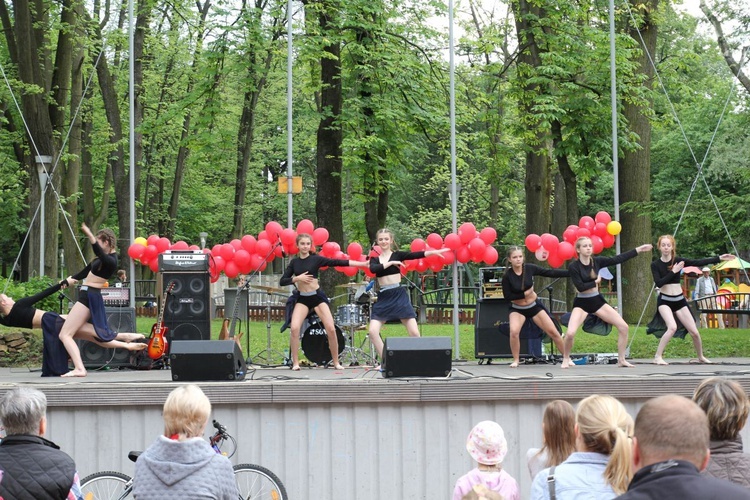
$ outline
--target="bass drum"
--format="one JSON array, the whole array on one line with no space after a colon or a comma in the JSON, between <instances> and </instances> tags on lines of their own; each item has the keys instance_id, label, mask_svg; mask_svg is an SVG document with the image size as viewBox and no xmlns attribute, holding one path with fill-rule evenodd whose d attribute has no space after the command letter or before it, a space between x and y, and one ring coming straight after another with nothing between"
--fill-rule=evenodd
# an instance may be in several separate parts
<instances>
[{"instance_id":1,"label":"bass drum","mask_svg":"<svg viewBox=\"0 0 750 500\"><path fill-rule=\"evenodd\" d=\"M319 365L325 365L332 361L327 333L321 322L311 322L304 332L301 342L302 349L305 355L308 360ZM340 355L345 347L345 339L341 330L336 324L335 329L338 342L338 351Z\"/></svg>"}]
</instances>

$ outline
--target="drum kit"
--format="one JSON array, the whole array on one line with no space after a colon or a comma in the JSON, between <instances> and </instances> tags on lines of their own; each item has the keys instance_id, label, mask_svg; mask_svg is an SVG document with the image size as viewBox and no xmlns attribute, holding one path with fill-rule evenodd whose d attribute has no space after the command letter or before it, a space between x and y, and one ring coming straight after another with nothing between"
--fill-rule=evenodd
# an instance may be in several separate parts
<instances>
[{"instance_id":1,"label":"drum kit","mask_svg":"<svg viewBox=\"0 0 750 500\"><path fill-rule=\"evenodd\" d=\"M351 366L366 365L377 365L372 344L369 347L369 353L362 348L369 339L366 335L359 346L355 346L355 335L356 331L366 328L369 323L371 305L378 299L373 292L367 290L367 283L346 283L337 287L348 289L348 303L338 307L335 316L336 325L346 329L346 345L340 353L340 360L342 364L347 363Z\"/></svg>"}]
</instances>

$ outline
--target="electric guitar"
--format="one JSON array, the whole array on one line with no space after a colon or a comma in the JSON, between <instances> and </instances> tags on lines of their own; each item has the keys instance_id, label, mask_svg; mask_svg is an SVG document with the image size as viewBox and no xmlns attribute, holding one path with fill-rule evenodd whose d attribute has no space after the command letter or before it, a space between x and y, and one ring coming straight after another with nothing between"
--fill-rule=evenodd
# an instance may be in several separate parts
<instances>
[{"instance_id":1,"label":"electric guitar","mask_svg":"<svg viewBox=\"0 0 750 500\"><path fill-rule=\"evenodd\" d=\"M224 319L219 335L219 340L223 340L234 339L237 344L241 346L240 341L243 335L241 331L235 336L236 324L239 318L239 308L241 301L241 293L245 286L245 277L241 276L239 279L232 315Z\"/></svg>"},{"instance_id":2,"label":"electric guitar","mask_svg":"<svg viewBox=\"0 0 750 500\"><path fill-rule=\"evenodd\" d=\"M151 335L149 340L147 349L149 358L157 360L163 357L167 350L168 342L165 336L168 331L168 329L163 323L164 312L167 298L171 293L176 283L172 281L167 286L163 294L158 318L156 323L152 326Z\"/></svg>"}]
</instances>

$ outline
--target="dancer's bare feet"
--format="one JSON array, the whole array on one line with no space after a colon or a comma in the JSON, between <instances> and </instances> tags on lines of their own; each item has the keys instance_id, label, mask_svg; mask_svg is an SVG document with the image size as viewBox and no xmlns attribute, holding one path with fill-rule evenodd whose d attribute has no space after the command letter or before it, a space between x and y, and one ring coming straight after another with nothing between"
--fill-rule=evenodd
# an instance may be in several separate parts
<instances>
[{"instance_id":1,"label":"dancer's bare feet","mask_svg":"<svg viewBox=\"0 0 750 500\"><path fill-rule=\"evenodd\" d=\"M515 361L510 364L510 368L517 368L519 365L519 361Z\"/></svg>"},{"instance_id":2,"label":"dancer's bare feet","mask_svg":"<svg viewBox=\"0 0 750 500\"><path fill-rule=\"evenodd\" d=\"M117 336L117 340L121 340L125 342L132 342L145 339L145 335L138 333L119 333Z\"/></svg>"},{"instance_id":3,"label":"dancer's bare feet","mask_svg":"<svg viewBox=\"0 0 750 500\"><path fill-rule=\"evenodd\" d=\"M293 364L292 368L290 369L293 371L300 371L300 367L299 364Z\"/></svg>"},{"instance_id":4,"label":"dancer's bare feet","mask_svg":"<svg viewBox=\"0 0 750 500\"><path fill-rule=\"evenodd\" d=\"M698 358L699 362L705 364L713 364L713 362L704 356L702 356Z\"/></svg>"},{"instance_id":5,"label":"dancer's bare feet","mask_svg":"<svg viewBox=\"0 0 750 500\"><path fill-rule=\"evenodd\" d=\"M86 377L87 373L85 369L81 370L77 369L74 369L63 375L60 377Z\"/></svg>"},{"instance_id":6,"label":"dancer's bare feet","mask_svg":"<svg viewBox=\"0 0 750 500\"><path fill-rule=\"evenodd\" d=\"M655 357L653 363L657 365L663 365L665 366L670 364L664 360L663 359L663 358L659 356L660 357Z\"/></svg>"},{"instance_id":7,"label":"dancer's bare feet","mask_svg":"<svg viewBox=\"0 0 750 500\"><path fill-rule=\"evenodd\" d=\"M561 365L561 368L566 369L573 365L570 358L563 358Z\"/></svg>"},{"instance_id":8,"label":"dancer's bare feet","mask_svg":"<svg viewBox=\"0 0 750 500\"><path fill-rule=\"evenodd\" d=\"M147 344L138 342L130 342L125 344L125 348L130 351L139 351L143 350L147 348Z\"/></svg>"},{"instance_id":9,"label":"dancer's bare feet","mask_svg":"<svg viewBox=\"0 0 750 500\"><path fill-rule=\"evenodd\" d=\"M345 368L344 366L340 364L337 364L333 367L337 370L344 370Z\"/></svg>"},{"instance_id":10,"label":"dancer's bare feet","mask_svg":"<svg viewBox=\"0 0 750 500\"><path fill-rule=\"evenodd\" d=\"M625 367L632 368L636 366L623 359L618 361L618 366L621 367Z\"/></svg>"}]
</instances>

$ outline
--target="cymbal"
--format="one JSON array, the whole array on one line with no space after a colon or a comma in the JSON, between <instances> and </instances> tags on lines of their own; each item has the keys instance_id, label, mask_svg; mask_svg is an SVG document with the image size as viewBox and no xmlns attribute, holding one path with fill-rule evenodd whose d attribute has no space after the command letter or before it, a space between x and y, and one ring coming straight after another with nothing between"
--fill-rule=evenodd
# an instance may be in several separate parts
<instances>
[{"instance_id":1,"label":"cymbal","mask_svg":"<svg viewBox=\"0 0 750 500\"><path fill-rule=\"evenodd\" d=\"M250 288L251 288L264 291L268 293L284 293L287 291L286 290L279 288L269 286L255 285L251 285Z\"/></svg>"},{"instance_id":2,"label":"cymbal","mask_svg":"<svg viewBox=\"0 0 750 500\"><path fill-rule=\"evenodd\" d=\"M336 285L336 287L343 288L358 288L364 285L363 283L345 283L347 284Z\"/></svg>"}]
</instances>

